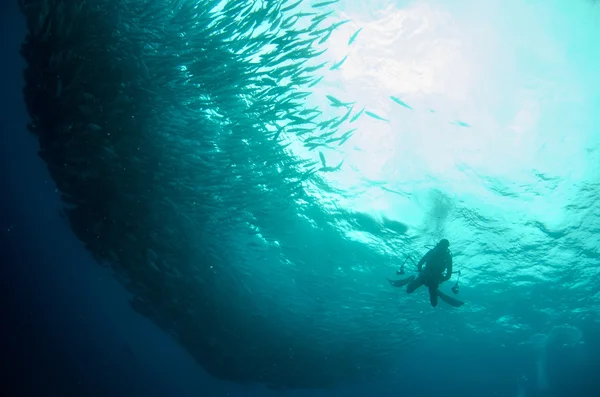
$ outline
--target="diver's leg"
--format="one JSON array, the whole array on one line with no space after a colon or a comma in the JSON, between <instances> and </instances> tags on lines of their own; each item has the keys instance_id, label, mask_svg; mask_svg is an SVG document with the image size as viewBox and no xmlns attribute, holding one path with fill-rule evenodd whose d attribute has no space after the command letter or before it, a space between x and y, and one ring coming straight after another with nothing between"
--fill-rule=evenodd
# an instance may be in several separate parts
<instances>
[{"instance_id":1,"label":"diver's leg","mask_svg":"<svg viewBox=\"0 0 600 397\"><path fill-rule=\"evenodd\" d=\"M417 277L408 284L407 289L407 293L409 293L409 294L413 292L419 287L423 285L424 281L424 277L421 275L420 275Z\"/></svg>"},{"instance_id":2,"label":"diver's leg","mask_svg":"<svg viewBox=\"0 0 600 397\"><path fill-rule=\"evenodd\" d=\"M388 280L392 286L398 287L402 287L414 280L415 276L411 276L404 279L398 280L392 280L388 279Z\"/></svg>"},{"instance_id":3,"label":"diver's leg","mask_svg":"<svg viewBox=\"0 0 600 397\"><path fill-rule=\"evenodd\" d=\"M438 302L437 286L435 287L429 287L429 291L430 301L432 307L436 307Z\"/></svg>"}]
</instances>

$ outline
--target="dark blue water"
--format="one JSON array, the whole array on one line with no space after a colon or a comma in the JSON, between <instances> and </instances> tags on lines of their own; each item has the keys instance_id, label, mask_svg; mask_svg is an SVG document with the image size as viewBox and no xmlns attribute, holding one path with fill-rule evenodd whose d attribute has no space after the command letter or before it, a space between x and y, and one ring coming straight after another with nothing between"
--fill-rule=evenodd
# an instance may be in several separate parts
<instances>
[{"instance_id":1,"label":"dark blue water","mask_svg":"<svg viewBox=\"0 0 600 397\"><path fill-rule=\"evenodd\" d=\"M24 23L14 1L10 10L2 16L2 52L7 55L2 64L2 95L0 161L2 166L1 187L0 237L2 252L2 271L0 292L2 297L2 379L14 396L139 396L198 395L199 390L223 390L205 375L182 349L147 320L134 312L128 304L128 295L114 280L110 272L94 263L59 215L60 206L54 185L36 153L38 143L25 131L27 116L21 97L23 63L17 52L25 31Z\"/></svg>"}]
</instances>

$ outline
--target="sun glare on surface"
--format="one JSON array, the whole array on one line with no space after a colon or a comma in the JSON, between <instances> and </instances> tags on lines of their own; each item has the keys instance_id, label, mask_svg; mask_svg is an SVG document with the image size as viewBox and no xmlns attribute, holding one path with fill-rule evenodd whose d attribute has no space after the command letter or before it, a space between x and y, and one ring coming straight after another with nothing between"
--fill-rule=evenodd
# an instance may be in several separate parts
<instances>
[{"instance_id":1,"label":"sun glare on surface","mask_svg":"<svg viewBox=\"0 0 600 397\"><path fill-rule=\"evenodd\" d=\"M337 203L357 209L384 213L397 212L399 198L389 191L395 189L408 193L437 188L459 195L482 196L482 178L496 178L505 186L538 185L541 194L551 187L538 184L539 174L549 178L584 177L586 166L584 148L590 146L587 125L568 125L570 120L586 119L584 103L590 95L576 69L567 61L565 39L554 32L552 15L543 6L499 5L464 2L464 9L450 8L443 2L417 1L403 8L388 5L370 13L360 12L350 1L339 14L340 20L351 20L332 35L327 43L328 51L322 56L333 63L347 56L343 66L331 72L326 66L324 80L314 88L314 100L328 117L343 114L347 109L331 108L325 96L332 95L345 102L353 102L352 116L364 108L364 112L354 123L340 126L340 134L356 127L355 133L344 145L322 150L328 164L335 165L344 161L340 171L320 174L333 186L349 193ZM300 147L296 152L319 159L318 151L310 152ZM359 28L361 32L350 46L348 40ZM569 167L558 166L559 161Z\"/></svg>"}]
</instances>

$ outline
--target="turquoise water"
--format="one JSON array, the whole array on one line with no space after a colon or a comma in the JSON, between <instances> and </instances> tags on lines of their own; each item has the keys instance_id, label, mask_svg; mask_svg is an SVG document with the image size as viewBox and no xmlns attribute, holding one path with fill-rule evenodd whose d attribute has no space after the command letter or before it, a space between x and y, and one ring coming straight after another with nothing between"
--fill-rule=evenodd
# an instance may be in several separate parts
<instances>
[{"instance_id":1,"label":"turquoise water","mask_svg":"<svg viewBox=\"0 0 600 397\"><path fill-rule=\"evenodd\" d=\"M598 325L599 200L597 92L600 88L599 9L588 1L424 1L404 2L342 1L315 8L315 0L284 11L292 2L95 1L79 5L37 2L26 10L34 43L24 55L30 67L26 98L44 158L63 196L72 229L101 264L109 266L132 295L133 306L176 339L213 376L237 382L264 383L276 388L318 388L396 378L422 354L435 356L443 369L456 359L471 369L478 354L499 358L514 390L550 390L560 367L550 358L563 357L574 369L590 360L583 328ZM464 307L430 306L425 289L409 295L387 283L408 255L416 261L441 238L449 238L456 271L461 271L459 299L466 301ZM306 17L287 29L288 14L329 12L322 23L339 27L320 33ZM517 365L507 364L517 353L525 358ZM440 288L449 294L457 276ZM301 74L296 71L325 63L323 67ZM414 273L413 261L408 261L405 271ZM58 23L72 17L73 25Z\"/></svg>"}]
</instances>

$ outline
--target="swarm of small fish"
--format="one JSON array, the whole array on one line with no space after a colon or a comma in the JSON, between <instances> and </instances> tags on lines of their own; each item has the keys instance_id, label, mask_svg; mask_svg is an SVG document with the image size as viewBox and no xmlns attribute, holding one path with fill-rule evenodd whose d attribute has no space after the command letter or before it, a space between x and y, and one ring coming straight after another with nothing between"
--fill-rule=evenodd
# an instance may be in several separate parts
<instances>
[{"instance_id":1,"label":"swarm of small fish","mask_svg":"<svg viewBox=\"0 0 600 397\"><path fill-rule=\"evenodd\" d=\"M321 166L287 153L283 138L301 136L306 145L344 144L355 130L339 129L356 120L365 109L351 116L352 104L329 96L332 106L347 109L342 117L322 121L322 111L304 105L312 87L321 80L315 73L325 64L314 62L325 51L313 48L325 42L341 22L329 23L327 7L336 1L315 2L307 8L301 1L127 0L20 0L29 30L20 52L26 61L24 97L31 119L28 129L39 138L40 156L45 161L65 204L64 213L75 234L98 261L113 268L119 279L134 296L132 306L175 337L210 374L238 382L260 382L275 387L301 388L330 386L338 382L384 376L402 347L413 342L418 331L412 323L397 316L382 323L380 311L390 303L356 289L352 281L330 277L359 263L368 264L384 260L384 253L370 251L347 240L314 200L305 193L303 182L317 171L337 171L343 164L328 165L321 151ZM337 244L322 245L323 235Z\"/></svg>"}]
</instances>

